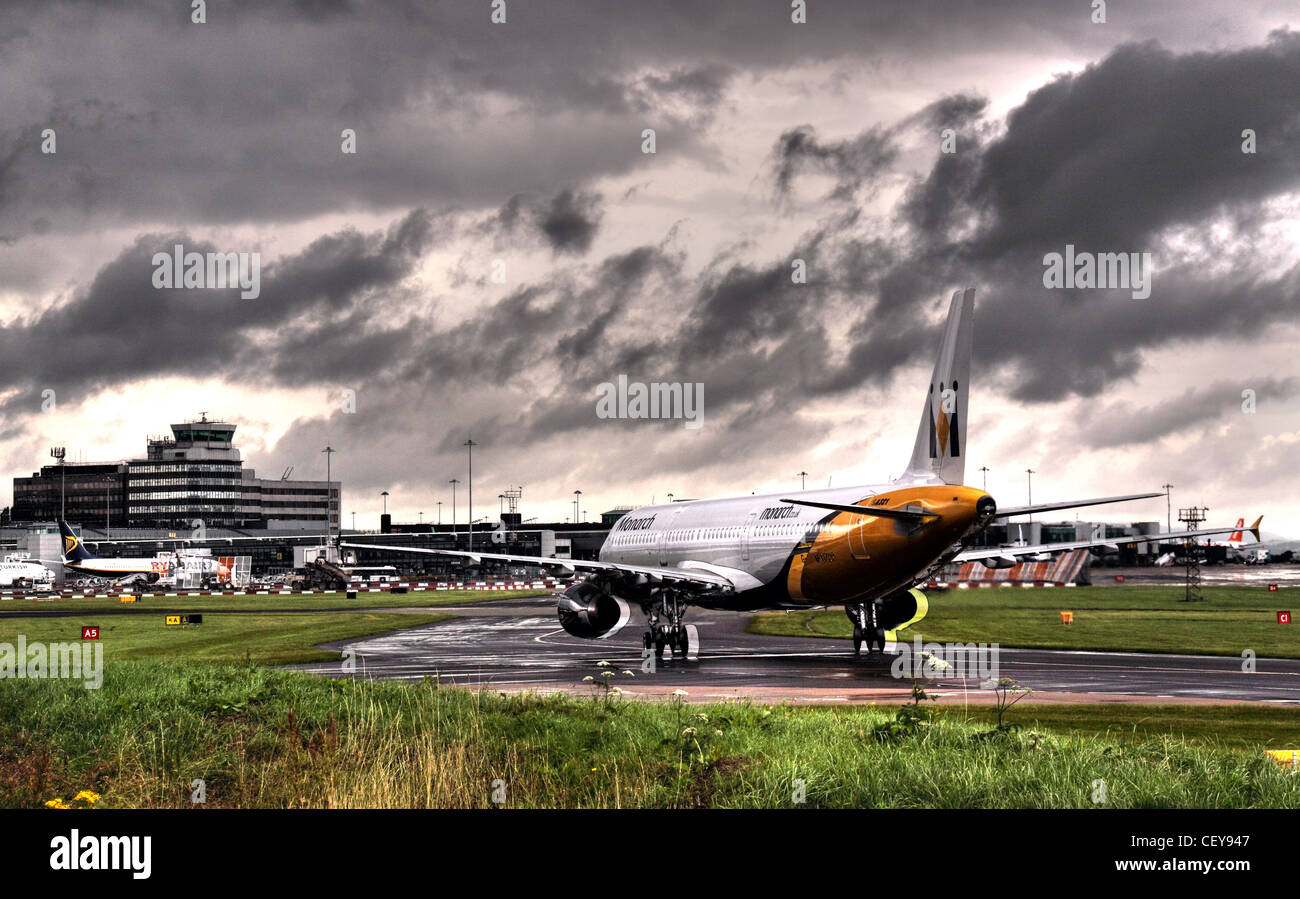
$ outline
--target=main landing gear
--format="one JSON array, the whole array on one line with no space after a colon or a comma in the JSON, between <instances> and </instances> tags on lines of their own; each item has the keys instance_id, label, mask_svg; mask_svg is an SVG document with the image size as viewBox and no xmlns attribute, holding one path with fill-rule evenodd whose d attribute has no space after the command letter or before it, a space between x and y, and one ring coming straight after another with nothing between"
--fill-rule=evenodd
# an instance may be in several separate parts
<instances>
[{"instance_id":1,"label":"main landing gear","mask_svg":"<svg viewBox=\"0 0 1300 899\"><path fill-rule=\"evenodd\" d=\"M653 648L657 662L663 662L665 650L671 651L674 660L695 660L698 656L698 631L694 625L685 625L682 620L686 609L686 604L679 593L671 591L662 591L643 607L647 620L648 629L643 636L643 649L647 651Z\"/></svg>"},{"instance_id":2,"label":"main landing gear","mask_svg":"<svg viewBox=\"0 0 1300 899\"><path fill-rule=\"evenodd\" d=\"M878 600L868 603L848 604L845 608L846 614L853 624L853 643L855 656L860 656L863 642L867 643L869 655L874 653L878 643L881 654L885 649L885 628L880 624L881 608Z\"/></svg>"}]
</instances>

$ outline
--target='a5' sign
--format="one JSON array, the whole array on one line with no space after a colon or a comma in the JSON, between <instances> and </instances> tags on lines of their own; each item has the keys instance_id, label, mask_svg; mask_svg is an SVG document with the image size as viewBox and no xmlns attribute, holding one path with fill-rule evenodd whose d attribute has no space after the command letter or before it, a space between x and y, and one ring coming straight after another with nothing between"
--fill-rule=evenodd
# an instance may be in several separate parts
<instances>
[{"instance_id":1,"label":"'a5' sign","mask_svg":"<svg viewBox=\"0 0 1300 899\"><path fill-rule=\"evenodd\" d=\"M98 640L100 636L100 630L98 626L83 626L81 629L81 638L84 640Z\"/></svg>"}]
</instances>

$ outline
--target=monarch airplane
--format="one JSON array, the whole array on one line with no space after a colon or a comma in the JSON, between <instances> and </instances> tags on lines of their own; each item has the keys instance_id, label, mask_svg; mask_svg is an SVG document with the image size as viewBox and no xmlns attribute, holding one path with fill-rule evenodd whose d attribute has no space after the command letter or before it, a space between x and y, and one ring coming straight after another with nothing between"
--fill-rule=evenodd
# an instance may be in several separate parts
<instances>
[{"instance_id":1,"label":"monarch airplane","mask_svg":"<svg viewBox=\"0 0 1300 899\"><path fill-rule=\"evenodd\" d=\"M1149 536L1022 546L968 548L968 544L996 520L1039 512L1151 498L1165 494L1145 493L999 509L991 494L963 484L973 323L974 290L954 292L937 360L926 393L913 452L905 472L891 483L650 505L630 511L615 524L595 561L545 559L529 556L345 543L352 548L413 552L559 567L587 575L559 596L557 614L564 631L581 638L606 639L630 623L632 605L639 606L648 624L642 644L661 658L667 648L676 657L696 658L697 630L682 620L690 606L739 611L842 606L853 624L855 655L865 640L871 653L899 630L924 618L929 604L917 585L948 563L977 560L989 567L1007 567L1021 559L1082 548L1103 552L1124 543L1150 542ZM1164 539L1222 534L1232 527L1160 535Z\"/></svg>"}]
</instances>

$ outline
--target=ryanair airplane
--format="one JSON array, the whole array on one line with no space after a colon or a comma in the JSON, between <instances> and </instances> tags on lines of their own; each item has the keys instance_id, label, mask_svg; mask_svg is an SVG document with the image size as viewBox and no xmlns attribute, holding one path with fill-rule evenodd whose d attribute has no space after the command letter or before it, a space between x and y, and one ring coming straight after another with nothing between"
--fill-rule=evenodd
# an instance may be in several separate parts
<instances>
[{"instance_id":1,"label":"ryanair airplane","mask_svg":"<svg viewBox=\"0 0 1300 899\"><path fill-rule=\"evenodd\" d=\"M738 611L843 606L854 627L854 654L867 642L869 653L927 614L927 598L915 587L946 564L977 560L993 568L1008 567L1022 560L1082 548L1105 553L1124 543L1152 542L1152 535L1038 545L967 548L969 543L996 520L1040 512L1150 498L1164 494L1147 493L999 509L991 494L963 484L972 339L973 288L953 294L939 354L926 392L915 445L906 471L893 483L650 505L627 513L612 529L596 561L543 559L527 556L344 543L350 547L458 556L471 559L558 566L588 574L559 597L558 618L565 631L581 638L604 639L630 622L632 605L641 607L647 625L642 644L661 658L667 648L676 657L695 658L698 646L696 629L682 620L690 606ZM1237 527L1163 534L1156 539L1173 540L1226 533Z\"/></svg>"},{"instance_id":2,"label":"ryanair airplane","mask_svg":"<svg viewBox=\"0 0 1300 899\"><path fill-rule=\"evenodd\" d=\"M142 577L149 582L174 583L178 571L186 567L186 562L179 551L152 557L101 557L88 552L67 521L59 520L58 524L63 541L62 564L68 569L84 574L115 579ZM229 568L222 559L205 556L196 556L189 560L203 575L214 576L220 581L228 583L230 576ZM107 543L115 543L127 541L97 541Z\"/></svg>"}]
</instances>

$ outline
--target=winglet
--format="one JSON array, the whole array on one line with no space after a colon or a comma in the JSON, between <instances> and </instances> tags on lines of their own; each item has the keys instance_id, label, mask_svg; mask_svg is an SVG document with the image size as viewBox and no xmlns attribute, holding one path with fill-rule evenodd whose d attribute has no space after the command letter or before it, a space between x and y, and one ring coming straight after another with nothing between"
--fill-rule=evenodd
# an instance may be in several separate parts
<instances>
[{"instance_id":1,"label":"winglet","mask_svg":"<svg viewBox=\"0 0 1300 899\"><path fill-rule=\"evenodd\" d=\"M1253 536L1256 542L1261 542L1260 531L1260 525L1263 517L1261 514L1254 522L1249 529Z\"/></svg>"}]
</instances>

